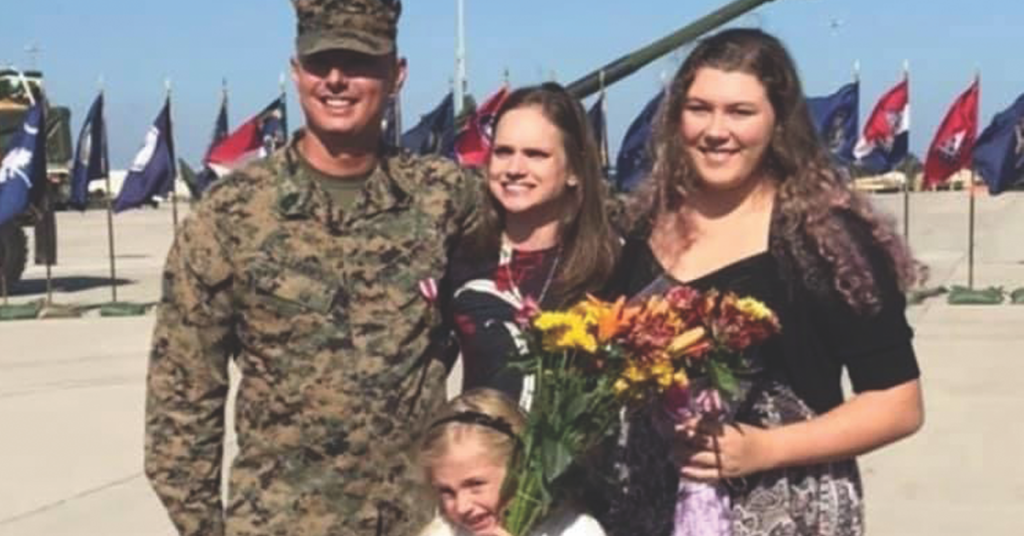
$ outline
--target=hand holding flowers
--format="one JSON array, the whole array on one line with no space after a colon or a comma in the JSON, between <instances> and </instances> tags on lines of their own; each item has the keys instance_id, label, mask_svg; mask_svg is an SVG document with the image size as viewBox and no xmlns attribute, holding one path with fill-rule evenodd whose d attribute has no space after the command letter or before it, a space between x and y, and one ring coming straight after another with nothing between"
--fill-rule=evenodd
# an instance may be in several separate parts
<instances>
[{"instance_id":1,"label":"hand holding flowers","mask_svg":"<svg viewBox=\"0 0 1024 536\"><path fill-rule=\"evenodd\" d=\"M628 411L657 403L678 422L693 417L721 426L728 405L740 391L735 372L749 368L742 351L780 330L776 316L755 299L680 286L629 304L624 298L610 303L591 297L564 311L523 312L520 320L533 329L526 330L528 353L513 365L534 377L535 389L522 448L510 463L508 494L511 498L504 520L509 533L524 536L555 504L570 493L566 477L573 462L579 462L593 446L609 434L623 409ZM751 468L738 464L748 459L743 450L754 447L757 431L735 428L739 435L710 436L729 445L728 472L738 474ZM703 447L683 471L707 479L712 466L717 477L722 461L719 449Z\"/></svg>"}]
</instances>

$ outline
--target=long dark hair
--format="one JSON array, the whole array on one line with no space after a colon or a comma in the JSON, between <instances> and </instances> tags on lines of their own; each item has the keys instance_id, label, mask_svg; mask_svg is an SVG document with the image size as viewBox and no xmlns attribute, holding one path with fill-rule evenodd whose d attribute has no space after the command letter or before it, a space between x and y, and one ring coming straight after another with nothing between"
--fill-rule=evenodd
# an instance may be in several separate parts
<instances>
[{"instance_id":1,"label":"long dark hair","mask_svg":"<svg viewBox=\"0 0 1024 536\"><path fill-rule=\"evenodd\" d=\"M612 273L617 256L619 244L605 212L605 192L598 148L582 105L561 86L555 83L545 83L540 85L520 88L510 94L496 114L495 127L499 124L505 114L511 110L527 107L536 107L560 132L569 170L578 180L578 185L568 190L569 200L559 226L561 253L558 269L545 302L546 306L563 306L581 298L586 294L600 291ZM478 219L461 254L489 258L495 257L500 247L505 215L503 208L490 192L484 180L485 200L479 208Z\"/></svg>"},{"instance_id":2,"label":"long dark hair","mask_svg":"<svg viewBox=\"0 0 1024 536\"><path fill-rule=\"evenodd\" d=\"M794 270L806 275L813 291L820 293L838 292L849 305L862 312L873 312L880 307L879 294L870 252L865 250L865 238L873 250L877 248L903 291L923 277L923 270L912 258L906 245L896 233L891 219L876 212L864 195L854 191L835 169L812 124L794 62L782 43L775 37L757 29L728 29L702 40L694 49L675 75L657 117L651 144L654 161L645 212L653 218L679 209L701 180L688 158L680 132L683 104L698 71L706 67L732 72L743 72L755 76L764 87L776 117L775 129L760 170L778 182L774 224L779 236L774 253L786 256Z\"/></svg>"}]
</instances>

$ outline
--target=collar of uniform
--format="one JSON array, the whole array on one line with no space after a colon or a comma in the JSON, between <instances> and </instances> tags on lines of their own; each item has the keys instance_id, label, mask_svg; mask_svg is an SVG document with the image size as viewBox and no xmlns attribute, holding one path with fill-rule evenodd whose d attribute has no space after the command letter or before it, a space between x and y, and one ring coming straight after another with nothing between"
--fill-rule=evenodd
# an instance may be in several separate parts
<instances>
[{"instance_id":1,"label":"collar of uniform","mask_svg":"<svg viewBox=\"0 0 1024 536\"><path fill-rule=\"evenodd\" d=\"M282 216L289 219L297 218L312 217L326 221L337 220L337 211L331 215L329 196L319 188L312 179L299 172L302 158L298 151L298 142L306 132L298 131L283 152L286 173L280 174L277 183L277 209ZM351 212L351 216L366 216L408 204L412 190L412 182L397 167L401 167L403 158L394 148L384 146L377 167L367 180L362 196Z\"/></svg>"}]
</instances>

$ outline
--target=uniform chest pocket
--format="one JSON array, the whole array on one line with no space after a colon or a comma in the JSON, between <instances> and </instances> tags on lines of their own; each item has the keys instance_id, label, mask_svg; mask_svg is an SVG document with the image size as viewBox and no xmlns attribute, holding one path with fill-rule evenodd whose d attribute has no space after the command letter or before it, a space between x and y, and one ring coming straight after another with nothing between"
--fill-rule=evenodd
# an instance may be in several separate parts
<instances>
[{"instance_id":1,"label":"uniform chest pocket","mask_svg":"<svg viewBox=\"0 0 1024 536\"><path fill-rule=\"evenodd\" d=\"M264 299L269 300L286 309L314 311L325 315L329 315L342 298L339 284L320 278L314 277L290 268L257 264L250 271L251 283L256 294Z\"/></svg>"}]
</instances>

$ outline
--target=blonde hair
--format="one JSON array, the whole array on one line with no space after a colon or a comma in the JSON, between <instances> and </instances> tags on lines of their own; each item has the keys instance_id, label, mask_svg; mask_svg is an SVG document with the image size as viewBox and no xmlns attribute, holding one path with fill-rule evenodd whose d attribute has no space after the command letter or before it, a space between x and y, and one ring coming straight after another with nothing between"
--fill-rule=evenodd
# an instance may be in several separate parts
<instances>
[{"instance_id":1,"label":"blonde hair","mask_svg":"<svg viewBox=\"0 0 1024 536\"><path fill-rule=\"evenodd\" d=\"M470 436L481 443L485 450L503 463L508 461L514 453L526 423L526 415L512 399L500 391L488 388L478 388L467 391L447 404L425 432L419 446L419 463L426 473L440 459L449 453L451 449ZM463 416L486 416L478 419L462 419ZM497 426L479 422L484 420Z\"/></svg>"}]
</instances>

